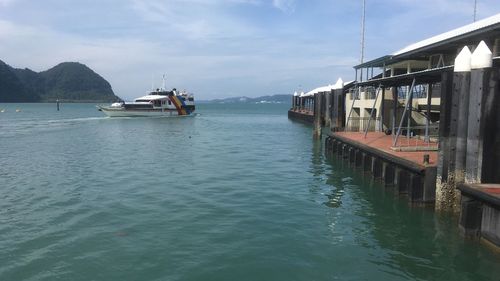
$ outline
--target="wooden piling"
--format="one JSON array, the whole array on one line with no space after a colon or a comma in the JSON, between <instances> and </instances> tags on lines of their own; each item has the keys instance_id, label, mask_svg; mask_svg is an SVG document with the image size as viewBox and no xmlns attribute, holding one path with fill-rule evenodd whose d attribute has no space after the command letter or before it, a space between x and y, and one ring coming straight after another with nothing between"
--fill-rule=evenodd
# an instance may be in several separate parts
<instances>
[{"instance_id":1,"label":"wooden piling","mask_svg":"<svg viewBox=\"0 0 500 281\"><path fill-rule=\"evenodd\" d=\"M314 123L313 138L316 139L321 139L322 133L321 111L322 101L322 94L318 93L314 95Z\"/></svg>"},{"instance_id":2,"label":"wooden piling","mask_svg":"<svg viewBox=\"0 0 500 281\"><path fill-rule=\"evenodd\" d=\"M448 177L450 154L450 141L449 137L451 121L452 98L453 94L452 88L453 84L453 73L449 71L442 73L441 80L441 91L440 95L441 99L440 108L439 143L438 161L436 183L436 199L435 206L436 210L448 210L451 204L448 199L449 188L448 183Z\"/></svg>"},{"instance_id":3,"label":"wooden piling","mask_svg":"<svg viewBox=\"0 0 500 281\"><path fill-rule=\"evenodd\" d=\"M456 138L455 173L455 183L460 183L464 181L465 174L466 158L467 139L469 103L470 77L470 72L461 72L455 74L454 79L457 78L457 84L460 83L454 90L454 95L458 95L458 116L457 118L458 122Z\"/></svg>"},{"instance_id":4,"label":"wooden piling","mask_svg":"<svg viewBox=\"0 0 500 281\"><path fill-rule=\"evenodd\" d=\"M324 93L325 101L325 108L324 119L325 127L330 127L331 125L331 108L332 94L333 90L329 91L331 92L326 92Z\"/></svg>"},{"instance_id":5,"label":"wooden piling","mask_svg":"<svg viewBox=\"0 0 500 281\"><path fill-rule=\"evenodd\" d=\"M474 69L471 73L471 78L469 110L468 129L467 136L466 167L465 182L469 183L494 182L498 179L499 167L496 165L497 161L495 153L498 147L496 147L500 132L498 132L496 123L500 118L499 107L499 72L498 68L484 68L482 69Z\"/></svg>"}]
</instances>

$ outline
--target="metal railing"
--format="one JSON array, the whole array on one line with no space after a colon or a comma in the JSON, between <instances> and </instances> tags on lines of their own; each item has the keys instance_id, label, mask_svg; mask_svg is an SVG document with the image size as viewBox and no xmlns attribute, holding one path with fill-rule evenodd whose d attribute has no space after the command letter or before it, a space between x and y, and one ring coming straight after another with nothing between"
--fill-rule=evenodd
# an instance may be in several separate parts
<instances>
[{"instance_id":1,"label":"metal railing","mask_svg":"<svg viewBox=\"0 0 500 281\"><path fill-rule=\"evenodd\" d=\"M438 146L439 128L439 124L438 123L428 126L424 125L420 125L410 126L405 125L401 127L394 128L400 132L400 138L396 138L396 135L393 134L393 149L402 150L414 151L423 150L437 150Z\"/></svg>"}]
</instances>

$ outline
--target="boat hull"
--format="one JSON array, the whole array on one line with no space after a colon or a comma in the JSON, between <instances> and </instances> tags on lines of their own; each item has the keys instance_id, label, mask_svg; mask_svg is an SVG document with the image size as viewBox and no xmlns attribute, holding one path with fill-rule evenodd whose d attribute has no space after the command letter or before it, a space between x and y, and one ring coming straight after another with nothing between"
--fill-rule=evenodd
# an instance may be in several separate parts
<instances>
[{"instance_id":1,"label":"boat hull","mask_svg":"<svg viewBox=\"0 0 500 281\"><path fill-rule=\"evenodd\" d=\"M190 116L190 114L183 115L179 115L178 110L152 109L133 109L115 108L111 108L98 106L99 110L105 114L110 117L156 117L177 117Z\"/></svg>"}]
</instances>

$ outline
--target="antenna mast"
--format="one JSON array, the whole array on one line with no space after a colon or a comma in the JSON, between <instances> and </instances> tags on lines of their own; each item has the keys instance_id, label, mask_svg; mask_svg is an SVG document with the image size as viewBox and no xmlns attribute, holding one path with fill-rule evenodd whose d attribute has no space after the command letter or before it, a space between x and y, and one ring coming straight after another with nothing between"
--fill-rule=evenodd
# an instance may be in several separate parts
<instances>
[{"instance_id":1,"label":"antenna mast","mask_svg":"<svg viewBox=\"0 0 500 281\"><path fill-rule=\"evenodd\" d=\"M473 22L477 21L476 20L477 6L477 0L474 0L474 7Z\"/></svg>"},{"instance_id":2,"label":"antenna mast","mask_svg":"<svg viewBox=\"0 0 500 281\"><path fill-rule=\"evenodd\" d=\"M360 63L363 63L364 59L365 35L365 5L366 0L363 0L362 3L362 13L361 32L361 50Z\"/></svg>"}]
</instances>

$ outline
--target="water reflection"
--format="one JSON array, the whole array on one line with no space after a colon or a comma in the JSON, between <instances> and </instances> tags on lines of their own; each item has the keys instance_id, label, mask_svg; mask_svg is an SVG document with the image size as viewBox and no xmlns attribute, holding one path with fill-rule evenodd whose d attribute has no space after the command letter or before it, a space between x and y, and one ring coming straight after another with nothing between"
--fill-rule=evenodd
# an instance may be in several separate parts
<instances>
[{"instance_id":1,"label":"water reflection","mask_svg":"<svg viewBox=\"0 0 500 281\"><path fill-rule=\"evenodd\" d=\"M333 190L332 190L330 194L326 194L326 196L328 199L327 201L322 204L326 205L328 207L333 208L337 208L341 206L342 204L342 196L344 193L344 192L343 188L337 188Z\"/></svg>"},{"instance_id":2,"label":"water reflection","mask_svg":"<svg viewBox=\"0 0 500 281\"><path fill-rule=\"evenodd\" d=\"M416 207L410 207L406 198L399 196L395 190L371 179L371 176L355 170L341 159L335 157L325 160L324 171L331 171L324 182L329 188L329 192L325 193L327 200L322 204L330 208L339 209L334 213L330 213L332 221L329 226L333 237L338 237L339 228L352 228L350 232L356 246L360 246L366 249L368 254L366 258L369 262L397 279L426 280L440 280L444 279L461 280L499 280L500 272L498 265L500 261L500 255L488 249L481 244L473 241L466 240L460 235L457 225L456 216L436 214L432 208ZM319 156L313 156L314 166L319 166ZM338 213L344 214L343 219Z\"/></svg>"}]
</instances>

